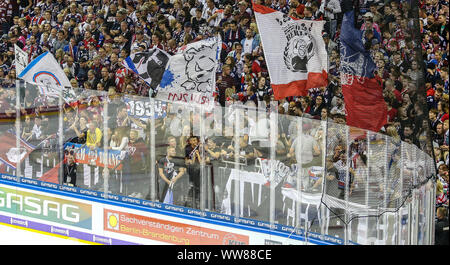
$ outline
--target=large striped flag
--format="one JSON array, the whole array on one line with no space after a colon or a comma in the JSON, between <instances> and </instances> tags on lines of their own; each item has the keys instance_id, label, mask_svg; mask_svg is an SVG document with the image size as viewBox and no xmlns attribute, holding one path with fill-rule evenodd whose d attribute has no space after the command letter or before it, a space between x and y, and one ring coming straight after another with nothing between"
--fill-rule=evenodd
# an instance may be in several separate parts
<instances>
[{"instance_id":1,"label":"large striped flag","mask_svg":"<svg viewBox=\"0 0 450 265\"><path fill-rule=\"evenodd\" d=\"M327 54L322 36L322 31L325 21L320 21L300 20L290 17L283 13L264 6L253 3L253 7L263 47L264 53L275 98L280 99L290 96L302 96L307 95L308 89L327 85Z\"/></svg>"},{"instance_id":2,"label":"large striped flag","mask_svg":"<svg viewBox=\"0 0 450 265\"><path fill-rule=\"evenodd\" d=\"M345 12L340 35L341 48L340 53L341 59L340 74L345 106L347 114L347 125L378 132L387 122L387 107L383 95L382 83L379 77L374 75L374 71L376 66L371 57L369 52L364 48L362 32L354 26L354 10Z\"/></svg>"}]
</instances>

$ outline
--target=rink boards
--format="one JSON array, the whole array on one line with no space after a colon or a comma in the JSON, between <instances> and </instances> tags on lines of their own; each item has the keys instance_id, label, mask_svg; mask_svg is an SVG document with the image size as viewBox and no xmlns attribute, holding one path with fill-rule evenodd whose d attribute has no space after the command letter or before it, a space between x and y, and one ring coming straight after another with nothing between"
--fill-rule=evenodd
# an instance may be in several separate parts
<instances>
[{"instance_id":1,"label":"rink boards","mask_svg":"<svg viewBox=\"0 0 450 265\"><path fill-rule=\"evenodd\" d=\"M306 241L302 229L277 224L271 225L267 222L243 218L212 212L204 211L178 206L109 194L107 196L102 192L93 191L7 175L0 174L0 222L9 225L25 229L88 242L110 245L136 244L157 245L257 245L300 245L304 244L325 245L338 245L343 244L342 239L313 233L309 233Z\"/></svg>"}]
</instances>

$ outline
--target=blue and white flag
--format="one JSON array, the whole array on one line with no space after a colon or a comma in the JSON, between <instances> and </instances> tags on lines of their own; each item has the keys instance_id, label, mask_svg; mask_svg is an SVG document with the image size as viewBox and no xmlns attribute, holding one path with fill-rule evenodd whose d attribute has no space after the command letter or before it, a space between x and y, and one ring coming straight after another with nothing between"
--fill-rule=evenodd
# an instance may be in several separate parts
<instances>
[{"instance_id":1,"label":"blue and white flag","mask_svg":"<svg viewBox=\"0 0 450 265\"><path fill-rule=\"evenodd\" d=\"M41 95L51 98L58 98L61 93L64 101L68 103L76 101L76 96L68 78L58 62L50 52L45 52L30 62L27 66L17 77L27 82L38 86Z\"/></svg>"},{"instance_id":2,"label":"blue and white flag","mask_svg":"<svg viewBox=\"0 0 450 265\"><path fill-rule=\"evenodd\" d=\"M70 81L59 64L54 57L50 52L45 52L36 58L31 62L27 66L19 75L18 78L22 79L27 82L34 83L48 87L56 87L54 86L63 87L71 87Z\"/></svg>"},{"instance_id":3,"label":"blue and white flag","mask_svg":"<svg viewBox=\"0 0 450 265\"><path fill-rule=\"evenodd\" d=\"M190 104L210 105L214 102L213 93L215 90L215 78L220 52L221 44L220 39L214 37L212 38L191 43L180 48L177 53L171 57L165 71L157 90L157 94L156 98L161 100L175 102L182 102Z\"/></svg>"},{"instance_id":4,"label":"blue and white flag","mask_svg":"<svg viewBox=\"0 0 450 265\"><path fill-rule=\"evenodd\" d=\"M160 82L170 57L171 56L162 50L157 48L154 48L148 51L133 53L123 61L123 65L138 75L154 90L156 89Z\"/></svg>"}]
</instances>

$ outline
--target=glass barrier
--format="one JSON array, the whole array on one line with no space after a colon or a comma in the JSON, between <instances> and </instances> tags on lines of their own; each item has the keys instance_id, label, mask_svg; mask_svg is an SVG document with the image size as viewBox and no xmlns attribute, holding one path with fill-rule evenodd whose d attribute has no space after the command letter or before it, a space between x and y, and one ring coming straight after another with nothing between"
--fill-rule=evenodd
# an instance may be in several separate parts
<instances>
[{"instance_id":1,"label":"glass barrier","mask_svg":"<svg viewBox=\"0 0 450 265\"><path fill-rule=\"evenodd\" d=\"M0 130L1 136L0 140L2 144L0 146L0 172L2 172L13 175L17 175L20 170L20 156L27 154L31 149L26 145L16 136L20 131L20 124L16 119L17 116L21 114L17 112L18 104L16 89L16 82L9 80L0 80L0 95Z\"/></svg>"},{"instance_id":2,"label":"glass barrier","mask_svg":"<svg viewBox=\"0 0 450 265\"><path fill-rule=\"evenodd\" d=\"M332 122L278 113L277 105L264 102L205 107L103 91L52 88L25 83L21 81L14 83L2 81L1 91L2 106L0 136L3 140L1 152L1 173L72 187L74 192L80 189L129 198L125 201L132 204L135 199L157 202L233 216L235 221L248 223L259 221L272 230L277 224L291 228L292 236L303 236L306 241L310 238L336 237L346 244L431 244L432 233L434 184L429 179L434 172L433 159L414 145L380 134Z\"/></svg>"}]
</instances>

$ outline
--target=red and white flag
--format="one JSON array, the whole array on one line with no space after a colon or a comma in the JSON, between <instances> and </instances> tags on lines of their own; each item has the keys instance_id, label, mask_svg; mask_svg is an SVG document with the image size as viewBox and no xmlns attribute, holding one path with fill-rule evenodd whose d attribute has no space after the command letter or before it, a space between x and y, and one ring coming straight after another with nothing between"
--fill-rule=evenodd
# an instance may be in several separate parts
<instances>
[{"instance_id":1,"label":"red and white flag","mask_svg":"<svg viewBox=\"0 0 450 265\"><path fill-rule=\"evenodd\" d=\"M308 89L327 85L327 54L322 35L324 21L301 20L290 17L283 13L261 5L253 4L257 24L259 30L272 87L274 91L275 99L280 99L291 96L302 96L307 95Z\"/></svg>"}]
</instances>

